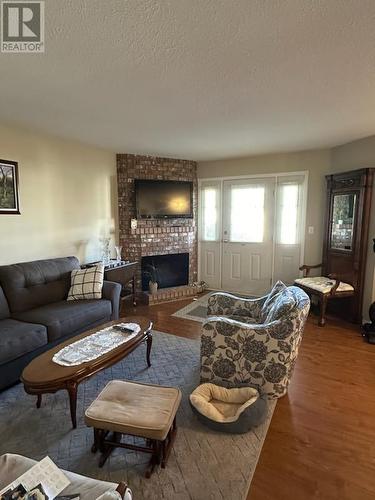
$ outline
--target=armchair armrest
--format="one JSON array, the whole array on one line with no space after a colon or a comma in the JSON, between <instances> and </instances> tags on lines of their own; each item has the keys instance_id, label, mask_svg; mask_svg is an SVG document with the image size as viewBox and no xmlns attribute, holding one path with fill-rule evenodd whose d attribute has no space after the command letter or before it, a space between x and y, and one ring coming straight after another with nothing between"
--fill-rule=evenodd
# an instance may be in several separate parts
<instances>
[{"instance_id":1,"label":"armchair armrest","mask_svg":"<svg viewBox=\"0 0 375 500\"><path fill-rule=\"evenodd\" d=\"M245 316L250 316L255 318L259 317L262 306L267 298L267 296L254 299L248 299L231 294L222 292L218 292L211 295L208 300L208 308L207 315L224 316L230 315Z\"/></svg>"},{"instance_id":2,"label":"armchair armrest","mask_svg":"<svg viewBox=\"0 0 375 500\"><path fill-rule=\"evenodd\" d=\"M114 282L108 281L104 281L102 291L102 298L105 299L110 300L112 304L112 311L111 320L117 320L119 317L120 300L121 288L122 290L121 284Z\"/></svg>"},{"instance_id":3,"label":"armchair armrest","mask_svg":"<svg viewBox=\"0 0 375 500\"><path fill-rule=\"evenodd\" d=\"M304 277L308 277L310 274L310 270L312 269L321 268L323 264L321 263L322 264L312 265L313 266L307 265L303 265L299 267L299 271L300 270L304 272L303 275Z\"/></svg>"}]
</instances>

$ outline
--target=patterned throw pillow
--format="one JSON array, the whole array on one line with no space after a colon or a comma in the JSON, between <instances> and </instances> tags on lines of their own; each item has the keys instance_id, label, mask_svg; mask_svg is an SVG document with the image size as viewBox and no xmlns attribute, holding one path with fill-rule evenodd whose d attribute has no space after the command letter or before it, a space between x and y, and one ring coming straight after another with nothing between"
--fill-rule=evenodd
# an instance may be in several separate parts
<instances>
[{"instance_id":1,"label":"patterned throw pillow","mask_svg":"<svg viewBox=\"0 0 375 500\"><path fill-rule=\"evenodd\" d=\"M288 316L296 304L295 298L288 288L280 292L275 296L274 301L269 311L264 323L269 323Z\"/></svg>"},{"instance_id":2,"label":"patterned throw pillow","mask_svg":"<svg viewBox=\"0 0 375 500\"><path fill-rule=\"evenodd\" d=\"M104 276L104 268L103 264L99 264L85 269L72 270L71 275L71 285L67 299L68 301L77 300L98 299L102 299L102 291Z\"/></svg>"},{"instance_id":3,"label":"patterned throw pillow","mask_svg":"<svg viewBox=\"0 0 375 500\"><path fill-rule=\"evenodd\" d=\"M286 285L281 281L280 280L275 283L275 284L269 294L262 307L260 318L261 322L264 323L272 306L276 299L276 296L282 291L287 289Z\"/></svg>"}]
</instances>

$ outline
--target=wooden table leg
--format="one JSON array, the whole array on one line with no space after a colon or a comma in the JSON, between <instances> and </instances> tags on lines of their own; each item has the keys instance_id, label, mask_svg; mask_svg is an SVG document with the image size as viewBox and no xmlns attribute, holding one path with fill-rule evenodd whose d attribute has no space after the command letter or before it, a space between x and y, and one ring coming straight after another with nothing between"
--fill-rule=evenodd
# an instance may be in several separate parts
<instances>
[{"instance_id":1,"label":"wooden table leg","mask_svg":"<svg viewBox=\"0 0 375 500\"><path fill-rule=\"evenodd\" d=\"M42 398L42 394L38 394L37 396L37 400L36 407L39 409L41 406Z\"/></svg>"},{"instance_id":2,"label":"wooden table leg","mask_svg":"<svg viewBox=\"0 0 375 500\"><path fill-rule=\"evenodd\" d=\"M150 478L156 466L156 465L160 464L161 458L161 449L160 442L156 440L152 440L152 449L153 447L152 455L145 473L145 476L147 479Z\"/></svg>"},{"instance_id":3,"label":"wooden table leg","mask_svg":"<svg viewBox=\"0 0 375 500\"><path fill-rule=\"evenodd\" d=\"M94 428L94 442L91 449L92 453L95 453L100 449L102 436L102 432L100 429Z\"/></svg>"},{"instance_id":4,"label":"wooden table leg","mask_svg":"<svg viewBox=\"0 0 375 500\"><path fill-rule=\"evenodd\" d=\"M319 319L318 326L323 327L324 327L326 322L325 317L327 305L328 300L326 295L324 294L322 294L320 298L320 315Z\"/></svg>"},{"instance_id":5,"label":"wooden table leg","mask_svg":"<svg viewBox=\"0 0 375 500\"><path fill-rule=\"evenodd\" d=\"M166 439L162 442L162 455L161 468L165 468L176 436L177 431L177 427L176 418L175 416L173 423L169 432Z\"/></svg>"},{"instance_id":6,"label":"wooden table leg","mask_svg":"<svg viewBox=\"0 0 375 500\"><path fill-rule=\"evenodd\" d=\"M137 305L136 298L136 287L135 276L133 276L132 281L132 290L133 302L133 306L135 306Z\"/></svg>"},{"instance_id":7,"label":"wooden table leg","mask_svg":"<svg viewBox=\"0 0 375 500\"><path fill-rule=\"evenodd\" d=\"M147 335L147 353L146 355L148 367L151 367L151 362L150 358L152 345L152 334L150 330Z\"/></svg>"},{"instance_id":8,"label":"wooden table leg","mask_svg":"<svg viewBox=\"0 0 375 500\"><path fill-rule=\"evenodd\" d=\"M70 382L69 384L68 382L67 390L69 395L70 405L71 420L72 422L73 428L77 427L76 415L77 399L77 384L74 382Z\"/></svg>"},{"instance_id":9,"label":"wooden table leg","mask_svg":"<svg viewBox=\"0 0 375 500\"><path fill-rule=\"evenodd\" d=\"M106 461L111 454L115 446L104 441L106 436L108 433L108 431L102 431L101 444L101 455L99 461L99 468L103 467ZM113 443L119 443L121 440L121 434L116 432L114 432L112 438Z\"/></svg>"}]
</instances>

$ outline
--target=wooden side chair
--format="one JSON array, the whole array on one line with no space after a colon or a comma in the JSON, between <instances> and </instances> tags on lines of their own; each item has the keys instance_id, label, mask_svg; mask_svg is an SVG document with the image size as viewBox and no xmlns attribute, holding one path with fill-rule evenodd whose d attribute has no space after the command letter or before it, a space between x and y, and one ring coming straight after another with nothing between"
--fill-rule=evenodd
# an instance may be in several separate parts
<instances>
[{"instance_id":1,"label":"wooden side chair","mask_svg":"<svg viewBox=\"0 0 375 500\"><path fill-rule=\"evenodd\" d=\"M313 296L317 297L320 306L319 319L318 325L322 327L325 326L326 321L325 317L328 300L354 296L355 290L352 284L341 281L337 274L329 274L326 278L326 276L311 277L310 274L311 269L321 268L324 264L312 265L314 266L304 265L299 268L304 274L302 278L295 279L295 285L303 289L310 297Z\"/></svg>"}]
</instances>

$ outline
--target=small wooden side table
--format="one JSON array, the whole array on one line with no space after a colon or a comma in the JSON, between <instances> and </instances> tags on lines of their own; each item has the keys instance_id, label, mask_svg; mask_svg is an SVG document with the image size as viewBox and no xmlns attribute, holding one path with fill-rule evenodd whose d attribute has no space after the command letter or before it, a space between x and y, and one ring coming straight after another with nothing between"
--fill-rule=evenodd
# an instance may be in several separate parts
<instances>
[{"instance_id":1,"label":"small wooden side table","mask_svg":"<svg viewBox=\"0 0 375 500\"><path fill-rule=\"evenodd\" d=\"M136 306L136 278L137 262L130 262L128 263L124 263L115 267L105 266L104 273L104 279L110 281L116 282L122 284L122 291L121 296L124 296L125 287L131 282L132 290L133 305Z\"/></svg>"}]
</instances>

